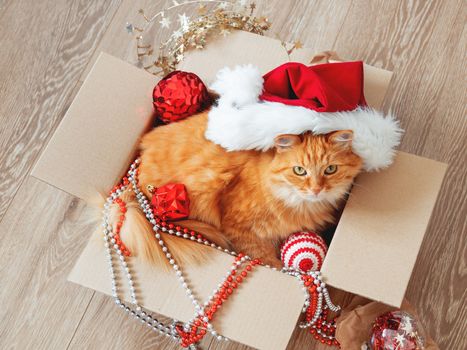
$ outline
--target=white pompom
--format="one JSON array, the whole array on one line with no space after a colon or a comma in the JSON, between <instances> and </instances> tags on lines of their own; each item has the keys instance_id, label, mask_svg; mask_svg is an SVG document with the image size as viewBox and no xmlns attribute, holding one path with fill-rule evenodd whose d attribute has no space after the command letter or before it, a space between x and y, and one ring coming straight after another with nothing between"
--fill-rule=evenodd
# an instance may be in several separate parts
<instances>
[{"instance_id":1,"label":"white pompom","mask_svg":"<svg viewBox=\"0 0 467 350\"><path fill-rule=\"evenodd\" d=\"M226 67L220 70L217 74L215 82L209 87L220 95L219 105L241 107L252 104L257 103L262 92L263 88L263 78L258 68L250 64L247 65L237 66L233 69Z\"/></svg>"}]
</instances>

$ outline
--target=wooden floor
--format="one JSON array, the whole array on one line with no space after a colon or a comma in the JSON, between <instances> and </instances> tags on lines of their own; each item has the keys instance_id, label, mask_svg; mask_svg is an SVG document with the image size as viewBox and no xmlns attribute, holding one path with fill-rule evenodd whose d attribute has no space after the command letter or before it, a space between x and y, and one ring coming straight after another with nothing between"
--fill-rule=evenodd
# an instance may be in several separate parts
<instances>
[{"instance_id":1,"label":"wooden floor","mask_svg":"<svg viewBox=\"0 0 467 350\"><path fill-rule=\"evenodd\" d=\"M176 345L151 333L116 310L110 298L67 282L66 277L90 235L90 227L81 221L84 203L29 176L32 167L66 111L98 53L103 50L132 62L131 38L124 29L125 22L135 20L139 8L160 9L173 1L87 0L0 0L0 349L177 349ZM345 58L358 59L395 72L384 107L393 110L407 130L400 149L448 163L449 169L407 292L407 297L417 308L428 330L443 350L467 349L467 238L466 230L467 202L467 136L466 89L467 4L461 0L412 1L404 0L315 0L311 1L257 0L258 14L265 14L273 24L269 34L290 41L297 39L316 50L333 49ZM288 349L323 349L306 334L297 332ZM204 341L204 348L230 350L247 348L237 344L219 344L209 338Z\"/></svg>"}]
</instances>

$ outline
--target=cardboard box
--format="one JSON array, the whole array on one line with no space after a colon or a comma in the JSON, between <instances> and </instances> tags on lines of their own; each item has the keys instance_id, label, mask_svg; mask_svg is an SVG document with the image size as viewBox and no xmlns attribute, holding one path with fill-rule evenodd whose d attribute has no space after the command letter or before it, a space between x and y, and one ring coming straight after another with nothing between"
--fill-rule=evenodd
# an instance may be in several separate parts
<instances>
[{"instance_id":1,"label":"cardboard box","mask_svg":"<svg viewBox=\"0 0 467 350\"><path fill-rule=\"evenodd\" d=\"M343 214L325 260L322 272L327 283L338 288L395 306L400 306L445 172L445 164L399 152L394 163L389 169L376 173L367 173L359 176ZM105 194L122 176L134 154L139 138L149 125L153 114L151 92L159 78L106 54L102 54L97 61L34 169L31 175L89 202L98 192ZM255 273L226 304L215 319L214 325L219 332L233 340L261 349L285 349L294 329L304 301L304 295L296 280L284 274L260 267ZM265 72L287 61L287 56L277 40L237 31L225 40L217 40L202 51L195 52L188 56L180 69L196 72L207 84L212 81L218 69L241 63L253 63ZM146 265L136 258L130 258L138 284L137 289L143 305L148 309L182 321L190 320L194 311L174 275L164 273L154 267ZM101 236L92 238L69 276L69 280L107 294L111 295L111 284ZM215 287L232 262L232 257L205 246L213 258L207 265L184 267L195 293L204 300ZM369 104L377 108L381 106L391 76L390 72L365 65L365 93ZM308 48L294 52L293 60L308 63L313 55Z\"/></svg>"}]
</instances>

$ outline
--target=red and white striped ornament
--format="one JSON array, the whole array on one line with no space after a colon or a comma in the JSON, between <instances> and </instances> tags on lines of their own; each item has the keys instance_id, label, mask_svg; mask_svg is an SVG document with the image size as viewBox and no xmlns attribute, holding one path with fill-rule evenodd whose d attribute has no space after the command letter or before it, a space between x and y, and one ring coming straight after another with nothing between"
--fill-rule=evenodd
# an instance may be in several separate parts
<instances>
[{"instance_id":1,"label":"red and white striped ornament","mask_svg":"<svg viewBox=\"0 0 467 350\"><path fill-rule=\"evenodd\" d=\"M327 246L324 240L317 234L313 232L297 232L288 237L288 238L281 247L281 259L285 267L292 267L296 269L299 269L304 272L320 270L327 252Z\"/></svg>"}]
</instances>

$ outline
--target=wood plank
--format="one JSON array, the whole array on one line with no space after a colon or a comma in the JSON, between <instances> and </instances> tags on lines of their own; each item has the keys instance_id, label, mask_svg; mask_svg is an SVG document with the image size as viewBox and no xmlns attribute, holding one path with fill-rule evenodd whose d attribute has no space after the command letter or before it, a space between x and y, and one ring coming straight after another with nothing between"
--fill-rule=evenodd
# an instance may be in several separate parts
<instances>
[{"instance_id":1,"label":"wood plank","mask_svg":"<svg viewBox=\"0 0 467 350\"><path fill-rule=\"evenodd\" d=\"M77 331L67 349L153 349L176 350L181 348L173 339L154 332L140 322L138 322L121 309L117 308L111 298L96 292L90 303ZM207 348L211 341L210 337L206 337L201 343L202 348ZM171 320L165 317L159 316L158 319L166 324L170 324Z\"/></svg>"},{"instance_id":2,"label":"wood plank","mask_svg":"<svg viewBox=\"0 0 467 350\"><path fill-rule=\"evenodd\" d=\"M171 0L158 0L154 1L148 0L138 0L136 1L124 0L116 13L103 38L92 57L89 61L86 68L80 78L83 81L94 64L101 51L105 52L122 59L130 63L137 65L138 61L136 54L136 42L134 38L135 34L129 34L126 29L126 23L131 23L140 27L143 22L142 17L138 11L143 8L148 17L172 4ZM153 42L157 43L165 33L155 30L153 37Z\"/></svg>"},{"instance_id":3,"label":"wood plank","mask_svg":"<svg viewBox=\"0 0 467 350\"><path fill-rule=\"evenodd\" d=\"M121 0L108 0L96 2L82 1L68 2L63 0L57 1L47 1L16 1L5 7L1 17L0 40L2 44L2 54L0 58L0 116L2 121L0 128L0 218L3 216L20 185L27 175L39 153L58 124L72 99L74 88L82 71L95 49Z\"/></svg>"},{"instance_id":4,"label":"wood plank","mask_svg":"<svg viewBox=\"0 0 467 350\"><path fill-rule=\"evenodd\" d=\"M0 348L17 348L62 349L66 347L79 323L93 293L84 289L76 291L71 284L66 283L66 277L87 240L90 227L82 224L74 227L84 207L83 203L36 180L27 178L30 168L60 120L73 97L80 73L89 59L118 6L120 0L95 2L43 1L3 1L0 7L0 41L2 48L0 59L0 196L0 230L2 237L0 244L0 279L1 283L0 296L2 307L0 314Z\"/></svg>"},{"instance_id":5,"label":"wood plank","mask_svg":"<svg viewBox=\"0 0 467 350\"><path fill-rule=\"evenodd\" d=\"M343 24L351 5L351 0L330 0L306 1L307 0L285 2L280 0L272 1L257 1L257 14L266 16L271 21L272 26L265 36L276 37L287 42L301 41L304 47L313 48L317 53L331 48L336 39L341 27Z\"/></svg>"},{"instance_id":6,"label":"wood plank","mask_svg":"<svg viewBox=\"0 0 467 350\"><path fill-rule=\"evenodd\" d=\"M91 229L89 225L77 224L84 208L84 204L70 195L54 190L47 185L33 178L28 178L16 196L9 210L0 224L0 231L2 235L0 242L0 299L2 307L0 313L0 349L64 349L70 340L94 291L83 289L77 289L71 284L66 282L66 277L83 248Z\"/></svg>"},{"instance_id":7,"label":"wood plank","mask_svg":"<svg viewBox=\"0 0 467 350\"><path fill-rule=\"evenodd\" d=\"M413 301L433 337L438 341L441 349L467 348L467 340L465 336L467 329L465 320L467 316L467 267L464 260L467 255L467 222L467 193L466 189L467 177L467 107L465 95L465 78L467 70L465 51L467 44L467 33L465 25L467 15L466 6L461 6L447 38L434 35L433 45L440 40L446 40L445 51L438 57L427 64L427 71L432 70L434 75L431 81L434 114L425 114L434 117L430 124L430 132L421 137L420 146L425 154L442 159L450 164L447 176L436 207L407 292L408 299ZM436 89L437 81L442 87Z\"/></svg>"}]
</instances>

